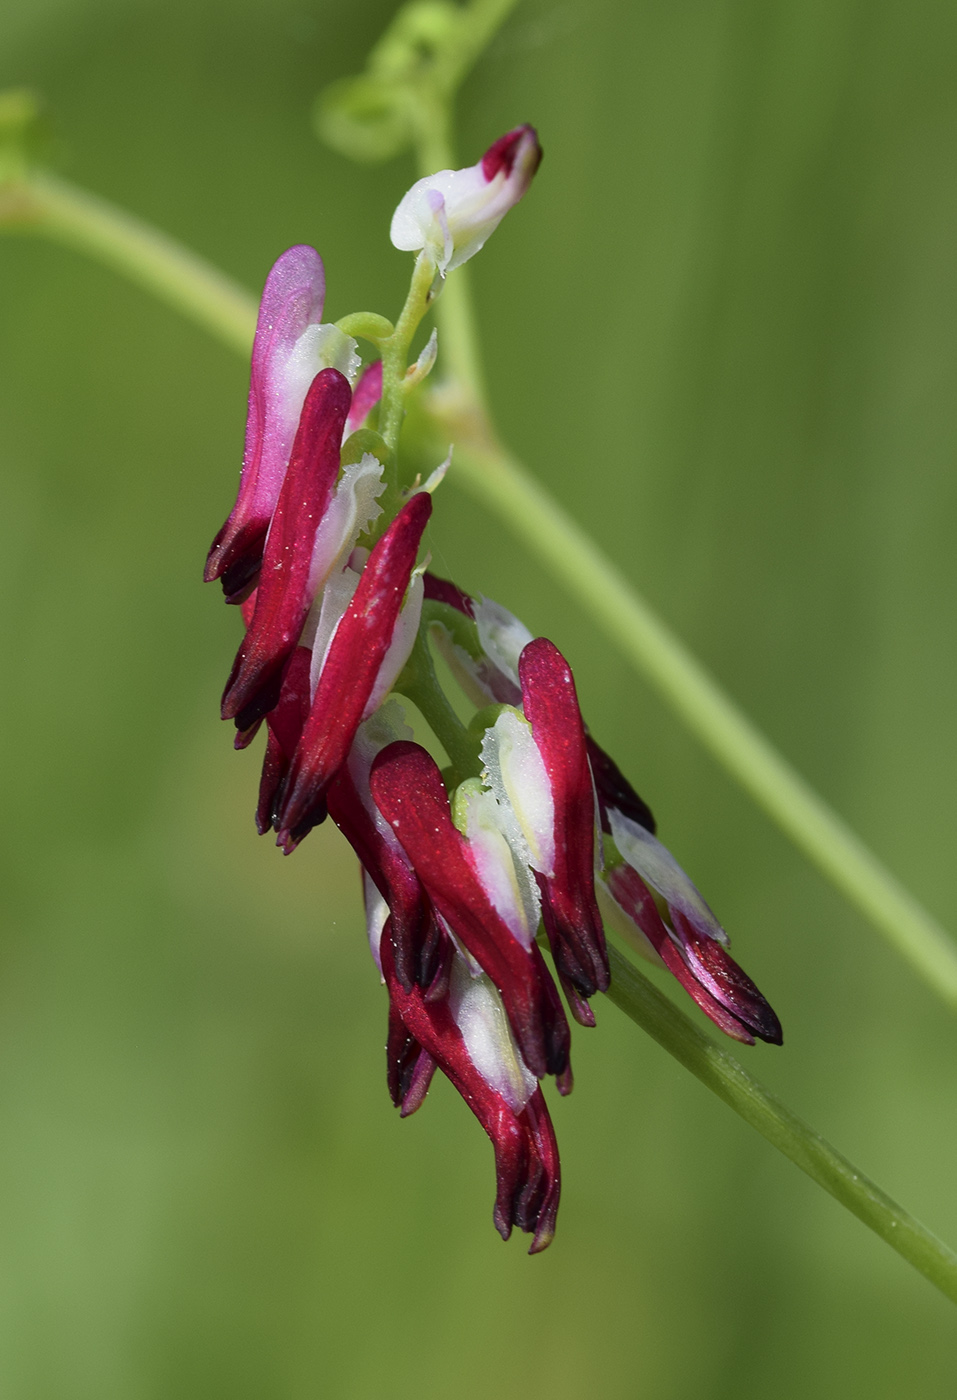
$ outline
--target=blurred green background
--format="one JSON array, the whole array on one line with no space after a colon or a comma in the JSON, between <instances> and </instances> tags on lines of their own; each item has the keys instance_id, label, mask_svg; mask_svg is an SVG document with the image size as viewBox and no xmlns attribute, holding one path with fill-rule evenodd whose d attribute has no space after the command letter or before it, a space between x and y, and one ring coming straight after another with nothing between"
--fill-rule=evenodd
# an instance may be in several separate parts
<instances>
[{"instance_id":1,"label":"blurred green background","mask_svg":"<svg viewBox=\"0 0 957 1400\"><path fill-rule=\"evenodd\" d=\"M239 621L200 582L203 556L232 499L242 443L247 367L174 314L71 252L12 236L0 241L0 562L4 672L3 934L0 955L0 1390L10 1400L515 1397L716 1400L770 1391L780 1400L950 1395L957 1314L928 1285L605 1003L597 1032L576 1035L576 1093L554 1107L566 1181L556 1244L535 1260L492 1231L492 1151L462 1102L441 1082L420 1114L401 1124L384 1089L385 997L367 956L354 857L325 827L288 861L252 829L257 757L233 754L216 712ZM492 394L505 437L608 550L772 737L940 918L957 928L955 653L957 373L957 8L944 0L524 0L467 83L460 102L463 164L518 121L537 123L547 155L532 192L473 265ZM319 147L309 128L311 100L327 81L356 71L393 10L392 0L6 0L0 15L0 83L37 86L56 113L58 169L182 238L255 290L283 247L313 241L326 259L331 317L362 307L396 314L410 265L386 240L391 210L414 175L408 158L362 169ZM732 931L735 952L783 1017L786 1046L741 1052L750 1068L933 1229L957 1243L957 1022L781 838L606 645L580 611L451 482L441 491L429 542L437 569L500 599L570 655L591 724L655 807L662 833Z\"/></svg>"}]
</instances>

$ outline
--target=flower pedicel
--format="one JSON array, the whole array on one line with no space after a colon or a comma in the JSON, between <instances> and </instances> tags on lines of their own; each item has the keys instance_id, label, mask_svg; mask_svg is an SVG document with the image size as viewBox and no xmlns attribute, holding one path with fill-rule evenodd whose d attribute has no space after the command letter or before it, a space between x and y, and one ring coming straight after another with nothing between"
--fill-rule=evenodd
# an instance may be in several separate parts
<instances>
[{"instance_id":1,"label":"flower pedicel","mask_svg":"<svg viewBox=\"0 0 957 1400\"><path fill-rule=\"evenodd\" d=\"M603 917L670 971L718 1027L740 1041L781 1043L781 1026L766 1000L727 953L727 938L698 891L657 838L652 813L582 722L571 669L557 648L489 599L474 599L417 561L442 468L424 485L402 479L394 443L377 431L377 404L409 392L432 367L435 341L406 372L411 336L447 274L475 254L528 187L542 156L534 129L525 125L499 139L476 166L421 179L402 200L392 222L392 243L417 255L413 289L397 329L375 336L383 354L362 372L355 339L322 320L326 278L319 254L303 245L283 253L266 280L253 350L245 449L237 503L210 550L205 578L221 580L227 602L240 606L246 630L223 695L222 716L235 722L237 748L247 746L265 720L267 734L256 821L289 854L329 813L360 857L370 948L389 993L387 1082L402 1117L421 1107L436 1066L454 1083L494 1144L497 1181L494 1223L505 1239L515 1226L532 1236L531 1253L552 1240L560 1192L559 1151L539 1080L553 1075L560 1095L572 1090L570 1021L537 940L542 928L572 1018L584 1027L596 1024L589 999L610 985ZM401 695L419 703L452 759L444 771L407 729ZM441 693L430 659L435 646L478 711L466 729Z\"/></svg>"}]
</instances>

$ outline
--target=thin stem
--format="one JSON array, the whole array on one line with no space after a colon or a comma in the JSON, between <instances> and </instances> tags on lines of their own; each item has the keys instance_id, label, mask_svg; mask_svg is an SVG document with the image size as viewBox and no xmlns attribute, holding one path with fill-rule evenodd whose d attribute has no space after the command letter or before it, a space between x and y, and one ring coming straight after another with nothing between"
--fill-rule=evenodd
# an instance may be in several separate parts
<instances>
[{"instance_id":1,"label":"thin stem","mask_svg":"<svg viewBox=\"0 0 957 1400\"><path fill-rule=\"evenodd\" d=\"M417 258L407 299L391 336L381 342L383 373L383 382L379 421L381 435L391 450L395 453L405 410L404 378L412 338L430 304L434 265L427 252L421 252Z\"/></svg>"},{"instance_id":2,"label":"thin stem","mask_svg":"<svg viewBox=\"0 0 957 1400\"><path fill-rule=\"evenodd\" d=\"M479 772L479 746L456 714L437 678L425 634L425 628L420 628L410 658L393 688L415 704L445 749L458 774L463 778Z\"/></svg>"},{"instance_id":3,"label":"thin stem","mask_svg":"<svg viewBox=\"0 0 957 1400\"><path fill-rule=\"evenodd\" d=\"M21 182L0 187L0 228L41 234L87 254L147 290L241 354L248 355L256 327L257 305L253 297L218 269L176 241L110 203L50 175L36 173Z\"/></svg>"},{"instance_id":4,"label":"thin stem","mask_svg":"<svg viewBox=\"0 0 957 1400\"><path fill-rule=\"evenodd\" d=\"M608 994L611 1000L697 1078L795 1164L878 1235L952 1301L957 1302L957 1255L878 1187L750 1075L731 1055L716 1045L614 947L610 946L612 981Z\"/></svg>"}]
</instances>

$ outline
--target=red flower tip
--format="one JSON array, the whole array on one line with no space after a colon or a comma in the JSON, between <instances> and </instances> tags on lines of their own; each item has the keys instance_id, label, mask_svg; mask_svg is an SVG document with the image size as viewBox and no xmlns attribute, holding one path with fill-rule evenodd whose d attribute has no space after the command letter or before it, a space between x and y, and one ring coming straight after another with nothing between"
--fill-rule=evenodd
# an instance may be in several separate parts
<instances>
[{"instance_id":1,"label":"red flower tip","mask_svg":"<svg viewBox=\"0 0 957 1400\"><path fill-rule=\"evenodd\" d=\"M490 182L501 172L509 177L520 154L524 156L527 164L526 177L529 181L540 165L543 154L535 128L529 124L525 124L499 137L482 157L481 165L484 178Z\"/></svg>"},{"instance_id":2,"label":"red flower tip","mask_svg":"<svg viewBox=\"0 0 957 1400\"><path fill-rule=\"evenodd\" d=\"M424 595L426 599L435 601L449 605L469 618L474 620L474 609L473 600L451 581L440 578L430 572L424 574Z\"/></svg>"}]
</instances>

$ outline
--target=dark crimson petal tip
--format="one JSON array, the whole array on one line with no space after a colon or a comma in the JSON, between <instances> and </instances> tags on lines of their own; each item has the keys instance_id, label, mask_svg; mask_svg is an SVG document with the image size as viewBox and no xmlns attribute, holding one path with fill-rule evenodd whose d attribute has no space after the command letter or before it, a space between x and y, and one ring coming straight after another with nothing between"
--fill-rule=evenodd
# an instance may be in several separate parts
<instances>
[{"instance_id":1,"label":"dark crimson petal tip","mask_svg":"<svg viewBox=\"0 0 957 1400\"><path fill-rule=\"evenodd\" d=\"M447 794L438 768L430 754L413 742L399 741L382 750L373 764L370 783L376 805L396 833L433 905L498 989L524 1060L538 1078L547 1073L561 1074L567 1067L570 1036L565 1016L543 964L517 941L491 903L467 855L467 843L452 823Z\"/></svg>"},{"instance_id":2,"label":"dark crimson petal tip","mask_svg":"<svg viewBox=\"0 0 957 1400\"><path fill-rule=\"evenodd\" d=\"M211 546L204 573L206 582L220 577L228 602L238 603L254 584L260 568L267 531L277 503L295 432L299 406L284 392L288 364L296 343L308 326L321 323L325 292L325 279L322 261L315 249L302 245L286 250L270 271L262 295L253 347L244 454L236 505Z\"/></svg>"},{"instance_id":3,"label":"dark crimson petal tip","mask_svg":"<svg viewBox=\"0 0 957 1400\"><path fill-rule=\"evenodd\" d=\"M325 369L316 376L306 396L291 456L270 529L251 624L237 655L222 701L223 719L236 718L243 730L277 703L279 674L299 640L311 603L309 578L316 531L330 501L338 477L342 432L352 395L347 379L335 369Z\"/></svg>"},{"instance_id":4,"label":"dark crimson petal tip","mask_svg":"<svg viewBox=\"0 0 957 1400\"><path fill-rule=\"evenodd\" d=\"M387 652L413 570L421 538L432 509L431 495L421 492L410 497L374 548L362 573L356 592L337 628L324 663L308 719L273 816L279 843L288 854L325 812L325 790L346 759Z\"/></svg>"},{"instance_id":5,"label":"dark crimson petal tip","mask_svg":"<svg viewBox=\"0 0 957 1400\"><path fill-rule=\"evenodd\" d=\"M520 147L534 142L535 154L529 161L527 177L530 180L540 165L543 153L537 139L537 133L534 127L529 124L525 124L503 135L490 146L483 156L481 162L483 175L489 182L502 171L507 176L511 175Z\"/></svg>"},{"instance_id":6,"label":"dark crimson petal tip","mask_svg":"<svg viewBox=\"0 0 957 1400\"><path fill-rule=\"evenodd\" d=\"M586 745L597 792L603 832L610 835L611 829L606 810L611 806L633 820L654 836L656 832L656 823L652 811L627 780L612 758L586 732Z\"/></svg>"},{"instance_id":7,"label":"dark crimson petal tip","mask_svg":"<svg viewBox=\"0 0 957 1400\"><path fill-rule=\"evenodd\" d=\"M398 1093L405 1082L410 1095L414 1093L417 1067L410 1070L414 1042L438 1064L480 1122L491 1141L495 1154L497 1187L493 1221L502 1238L508 1239L514 1226L533 1235L529 1253L541 1252L553 1239L560 1194L560 1166L556 1138L540 1088L536 1088L524 1109L519 1114L489 1085L472 1061L447 1000L429 1002L419 986L406 993L395 974L390 945L383 939L382 966L390 997L390 1044L389 1073ZM393 1030L392 1016L405 1030Z\"/></svg>"},{"instance_id":8,"label":"dark crimson petal tip","mask_svg":"<svg viewBox=\"0 0 957 1400\"><path fill-rule=\"evenodd\" d=\"M679 911L670 911L675 922L676 934L672 935L663 922L651 892L636 870L626 864L622 864L607 872L605 880L614 898L644 933L678 982L719 1029L742 1043L753 1044L755 1034L771 1043L782 1044L782 1031L777 1017L759 991L717 941L700 935Z\"/></svg>"},{"instance_id":9,"label":"dark crimson petal tip","mask_svg":"<svg viewBox=\"0 0 957 1400\"><path fill-rule=\"evenodd\" d=\"M427 571L423 578L425 599L447 604L471 619L475 618L473 600L451 581L441 578Z\"/></svg>"},{"instance_id":10,"label":"dark crimson petal tip","mask_svg":"<svg viewBox=\"0 0 957 1400\"><path fill-rule=\"evenodd\" d=\"M594 893L594 800L584 732L571 669L557 648L546 638L537 638L524 647L519 662L523 709L548 774L554 805L554 871L543 886L547 896L543 913L557 967L585 998L608 988L610 975L604 932Z\"/></svg>"},{"instance_id":11,"label":"dark crimson petal tip","mask_svg":"<svg viewBox=\"0 0 957 1400\"><path fill-rule=\"evenodd\" d=\"M296 647L284 671L277 703L267 716L267 745L262 768L256 816L257 829L262 836L271 828L271 813L276 794L282 785L301 735L309 711L310 701L310 675L311 653L307 647Z\"/></svg>"},{"instance_id":12,"label":"dark crimson petal tip","mask_svg":"<svg viewBox=\"0 0 957 1400\"><path fill-rule=\"evenodd\" d=\"M381 831L363 801L352 773L351 760L339 770L329 787L327 797L330 816L346 837L391 911L388 928L394 951L396 974L407 992L415 983L428 989L439 971L440 932L422 886L398 842Z\"/></svg>"},{"instance_id":13,"label":"dark crimson petal tip","mask_svg":"<svg viewBox=\"0 0 957 1400\"><path fill-rule=\"evenodd\" d=\"M393 1104L399 1109L402 1117L410 1116L422 1105L429 1088L436 1065L434 1058L424 1050L406 1028L392 1004L390 1002L387 1044L387 1084Z\"/></svg>"},{"instance_id":14,"label":"dark crimson petal tip","mask_svg":"<svg viewBox=\"0 0 957 1400\"><path fill-rule=\"evenodd\" d=\"M720 943L699 933L680 910L671 910L675 928L690 970L707 992L748 1030L765 1042L778 1045L783 1044L783 1032L779 1019L761 992Z\"/></svg>"}]
</instances>

